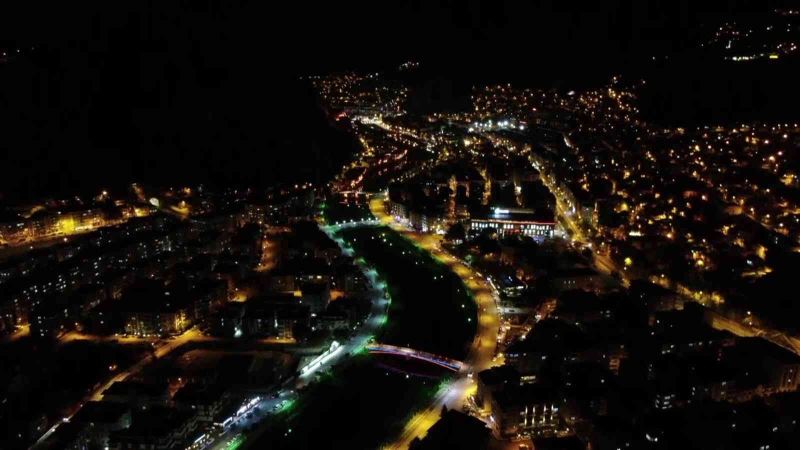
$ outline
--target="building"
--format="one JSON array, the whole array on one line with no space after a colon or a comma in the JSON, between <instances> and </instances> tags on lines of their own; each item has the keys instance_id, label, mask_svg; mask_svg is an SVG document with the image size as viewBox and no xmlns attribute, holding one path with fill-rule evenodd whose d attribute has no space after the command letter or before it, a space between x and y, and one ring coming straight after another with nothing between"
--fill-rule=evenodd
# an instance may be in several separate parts
<instances>
[{"instance_id":1,"label":"building","mask_svg":"<svg viewBox=\"0 0 800 450\"><path fill-rule=\"evenodd\" d=\"M520 296L526 287L526 284L522 282L516 277L512 275L504 274L493 278L492 281L495 282L496 287L505 297L509 297L511 298Z\"/></svg>"},{"instance_id":2,"label":"building","mask_svg":"<svg viewBox=\"0 0 800 450\"><path fill-rule=\"evenodd\" d=\"M119 403L91 401L87 403L70 419L70 423L75 425L80 431L73 441L72 448L78 449L99 448L107 448L110 433L128 428L131 423L131 408L127 405Z\"/></svg>"},{"instance_id":3,"label":"building","mask_svg":"<svg viewBox=\"0 0 800 450\"><path fill-rule=\"evenodd\" d=\"M243 217L246 222L259 224L260 225L264 224L267 212L267 206L258 204L248 203L245 207L243 213Z\"/></svg>"},{"instance_id":4,"label":"building","mask_svg":"<svg viewBox=\"0 0 800 450\"><path fill-rule=\"evenodd\" d=\"M227 283L221 280L205 279L199 282L191 292L193 300L193 317L194 323L201 324L205 323L212 313L224 306L228 298L228 294Z\"/></svg>"},{"instance_id":5,"label":"building","mask_svg":"<svg viewBox=\"0 0 800 450\"><path fill-rule=\"evenodd\" d=\"M16 331L17 321L15 311L11 302L0 302L0 336L10 334Z\"/></svg>"},{"instance_id":6,"label":"building","mask_svg":"<svg viewBox=\"0 0 800 450\"><path fill-rule=\"evenodd\" d=\"M324 311L330 302L331 299L329 283L325 282L312 282L310 283L304 283L301 287L302 298L300 302L309 307L311 312L316 314Z\"/></svg>"},{"instance_id":7,"label":"building","mask_svg":"<svg viewBox=\"0 0 800 450\"><path fill-rule=\"evenodd\" d=\"M197 429L197 420L195 412L190 410L182 410L164 407L156 407L137 411L133 414L131 426L126 429L112 432L109 441L109 450L162 450L183 449L190 445Z\"/></svg>"},{"instance_id":8,"label":"building","mask_svg":"<svg viewBox=\"0 0 800 450\"><path fill-rule=\"evenodd\" d=\"M31 336L44 339L49 338L58 338L66 332L72 329L75 322L74 313L69 306L64 297L57 296L53 295L38 303L33 309L29 318Z\"/></svg>"},{"instance_id":9,"label":"building","mask_svg":"<svg viewBox=\"0 0 800 450\"><path fill-rule=\"evenodd\" d=\"M409 447L410 450L477 450L486 449L490 439L490 431L481 420L460 412L452 410L446 410L435 424L428 429L425 437L421 440L417 438L412 441Z\"/></svg>"},{"instance_id":10,"label":"building","mask_svg":"<svg viewBox=\"0 0 800 450\"><path fill-rule=\"evenodd\" d=\"M430 208L428 209L414 209L410 211L408 218L408 223L414 230L425 233L432 232L439 234L444 234L447 228L447 222L441 211Z\"/></svg>"},{"instance_id":11,"label":"building","mask_svg":"<svg viewBox=\"0 0 800 450\"><path fill-rule=\"evenodd\" d=\"M230 302L222 306L215 314L210 324L210 332L216 336L229 337L238 337L242 335L244 331L244 320L246 307L244 303Z\"/></svg>"},{"instance_id":12,"label":"building","mask_svg":"<svg viewBox=\"0 0 800 450\"><path fill-rule=\"evenodd\" d=\"M243 331L248 336L287 338L293 338L295 328L299 325L307 328L310 318L309 305L303 304L300 298L289 295L280 295L269 297L261 297L249 300L245 305L246 309L243 322Z\"/></svg>"},{"instance_id":13,"label":"building","mask_svg":"<svg viewBox=\"0 0 800 450\"><path fill-rule=\"evenodd\" d=\"M192 326L194 313L194 304L188 292L182 287L173 288L160 282L141 282L130 287L120 301L119 309L123 320L125 334L137 336L161 336L181 334Z\"/></svg>"},{"instance_id":14,"label":"building","mask_svg":"<svg viewBox=\"0 0 800 450\"><path fill-rule=\"evenodd\" d=\"M439 208L429 205L426 207L411 207L399 202L393 201L389 201L389 213L400 222L405 224L417 231L422 232L432 232L444 234L447 228L447 222L444 211Z\"/></svg>"},{"instance_id":15,"label":"building","mask_svg":"<svg viewBox=\"0 0 800 450\"><path fill-rule=\"evenodd\" d=\"M198 384L190 383L179 390L172 399L175 405L184 409L190 409L196 413L198 421L213 424L214 420L223 410L225 406L229 403L228 398L225 392L221 387L217 386L206 387Z\"/></svg>"},{"instance_id":16,"label":"building","mask_svg":"<svg viewBox=\"0 0 800 450\"><path fill-rule=\"evenodd\" d=\"M559 413L559 405L556 390L551 386L540 384L524 384L504 389L495 393L492 398L491 411L491 419L497 428L498 433L504 437L531 436L549 436L554 435L563 428L563 422Z\"/></svg>"},{"instance_id":17,"label":"building","mask_svg":"<svg viewBox=\"0 0 800 450\"><path fill-rule=\"evenodd\" d=\"M408 219L407 209L404 204L397 201L390 201L388 202L389 206L389 213L394 217L398 219Z\"/></svg>"},{"instance_id":18,"label":"building","mask_svg":"<svg viewBox=\"0 0 800 450\"><path fill-rule=\"evenodd\" d=\"M331 331L342 330L346 330L350 328L350 321L347 314L326 312L317 316L315 322L315 328Z\"/></svg>"},{"instance_id":19,"label":"building","mask_svg":"<svg viewBox=\"0 0 800 450\"><path fill-rule=\"evenodd\" d=\"M550 284L553 292L558 293L576 289L590 291L597 291L607 284L605 278L599 273L593 269L586 267L572 267L574 268L564 269L557 271L552 275Z\"/></svg>"},{"instance_id":20,"label":"building","mask_svg":"<svg viewBox=\"0 0 800 450\"><path fill-rule=\"evenodd\" d=\"M125 381L116 381L103 392L103 401L107 402L122 403L133 406L142 406L165 405L169 399L169 386L166 381L158 383L154 382L150 383L135 381L123 380Z\"/></svg>"},{"instance_id":21,"label":"building","mask_svg":"<svg viewBox=\"0 0 800 450\"><path fill-rule=\"evenodd\" d=\"M727 400L738 402L748 401L756 397L762 397L782 393L797 391L800 384L800 358L795 354L760 337L739 338L735 346L728 347L724 349L723 361L732 367L741 369L734 382L734 386L727 392Z\"/></svg>"},{"instance_id":22,"label":"building","mask_svg":"<svg viewBox=\"0 0 800 450\"><path fill-rule=\"evenodd\" d=\"M547 318L538 322L526 336L525 339L518 340L510 344L504 353L506 360L506 364L514 366L522 375L535 374L546 364L552 363L556 360L567 360L576 361L581 359L589 347L590 342L584 331L576 325L564 321Z\"/></svg>"},{"instance_id":23,"label":"building","mask_svg":"<svg viewBox=\"0 0 800 450\"><path fill-rule=\"evenodd\" d=\"M21 217L11 222L0 223L0 242L10 246L22 245L28 243L57 238L90 231L106 226L122 223L124 219L122 215L118 217L110 217L101 207L69 211L48 211L41 209L26 218Z\"/></svg>"},{"instance_id":24,"label":"building","mask_svg":"<svg viewBox=\"0 0 800 450\"><path fill-rule=\"evenodd\" d=\"M476 404L485 411L491 413L491 409L495 394L506 389L520 384L520 375L514 367L507 365L495 367L481 371L477 376Z\"/></svg>"},{"instance_id":25,"label":"building","mask_svg":"<svg viewBox=\"0 0 800 450\"><path fill-rule=\"evenodd\" d=\"M552 238L555 231L555 221L552 211L536 212L526 209L493 208L490 212L473 215L469 221L469 235L474 236L491 229L500 237L515 235L522 235L542 240Z\"/></svg>"}]
</instances>

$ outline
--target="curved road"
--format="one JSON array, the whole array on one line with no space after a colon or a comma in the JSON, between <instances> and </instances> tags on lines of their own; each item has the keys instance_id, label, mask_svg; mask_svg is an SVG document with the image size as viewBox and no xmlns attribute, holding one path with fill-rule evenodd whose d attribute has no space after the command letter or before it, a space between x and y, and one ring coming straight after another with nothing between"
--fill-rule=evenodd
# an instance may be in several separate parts
<instances>
[{"instance_id":1,"label":"curved road","mask_svg":"<svg viewBox=\"0 0 800 450\"><path fill-rule=\"evenodd\" d=\"M385 446L384 449L407 449L414 438L422 438L430 427L439 419L443 406L460 410L468 396L474 393L476 387L470 373L477 372L502 363L495 356L500 323L495 294L488 282L476 273L473 269L440 248L440 237L436 235L412 232L395 222L391 216L385 213L385 202L383 198L375 198L370 201L370 209L380 222L390 227L432 254L436 259L447 266L458 275L473 295L478 309L478 323L476 335L471 344L467 356L464 361L466 368L459 373L456 380L437 394L429 405L411 418L395 441Z\"/></svg>"},{"instance_id":2,"label":"curved road","mask_svg":"<svg viewBox=\"0 0 800 450\"><path fill-rule=\"evenodd\" d=\"M288 399L295 400L298 394L296 390L312 382L317 372L328 369L345 360L362 349L366 347L386 321L389 302L386 295L386 287L384 282L380 280L376 271L368 266L357 262L359 267L367 278L370 286L371 309L368 317L357 333L341 344L338 348L308 370L304 371L293 380L290 386L284 385L280 392L285 393L287 397L281 397L276 400ZM246 434L240 431L243 426L239 425L236 429L227 430L204 447L213 450L229 450L239 448L246 449L258 444L260 436L265 431L263 427L252 433ZM353 251L335 232L342 228L375 225L374 221L349 222L345 225L327 225L321 221L317 223L321 230L337 243L344 255L353 256ZM271 413L275 404L275 398L265 397L259 404L262 410ZM256 424L258 420L247 420L249 424Z\"/></svg>"}]
</instances>

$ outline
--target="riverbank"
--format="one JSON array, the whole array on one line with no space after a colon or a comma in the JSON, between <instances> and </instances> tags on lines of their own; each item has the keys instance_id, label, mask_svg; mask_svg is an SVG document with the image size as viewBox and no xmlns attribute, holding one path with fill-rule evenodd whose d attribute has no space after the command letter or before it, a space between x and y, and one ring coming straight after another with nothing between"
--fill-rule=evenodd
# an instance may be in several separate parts
<instances>
[{"instance_id":1,"label":"riverbank","mask_svg":"<svg viewBox=\"0 0 800 450\"><path fill-rule=\"evenodd\" d=\"M421 378L388 369L374 356L362 351L347 363L323 372L318 382L305 389L289 413L269 419L259 436L246 444L247 448L291 449L296 448L378 448L387 440L401 433L405 424L449 386L447 378ZM452 357L464 357L475 332L475 309L463 284L443 265L432 258L429 253L389 228L369 226L339 230L336 236L370 267L374 267L380 278L385 281L391 299L386 326L376 338L380 342L404 346Z\"/></svg>"}]
</instances>

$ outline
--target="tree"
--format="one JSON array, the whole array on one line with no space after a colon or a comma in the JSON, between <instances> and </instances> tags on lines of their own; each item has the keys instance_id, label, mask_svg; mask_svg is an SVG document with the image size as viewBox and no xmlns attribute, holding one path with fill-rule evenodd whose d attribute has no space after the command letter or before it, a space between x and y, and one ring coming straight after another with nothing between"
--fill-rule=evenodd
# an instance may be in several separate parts
<instances>
[{"instance_id":1,"label":"tree","mask_svg":"<svg viewBox=\"0 0 800 450\"><path fill-rule=\"evenodd\" d=\"M455 224L450 227L445 235L445 239L449 241L464 241L466 238L466 232L464 226L460 222Z\"/></svg>"}]
</instances>

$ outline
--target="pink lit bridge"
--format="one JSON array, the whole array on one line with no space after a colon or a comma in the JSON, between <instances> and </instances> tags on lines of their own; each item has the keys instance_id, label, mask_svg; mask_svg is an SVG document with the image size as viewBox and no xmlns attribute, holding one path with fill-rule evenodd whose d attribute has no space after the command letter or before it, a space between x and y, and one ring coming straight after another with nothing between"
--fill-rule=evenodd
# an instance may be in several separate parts
<instances>
[{"instance_id":1,"label":"pink lit bridge","mask_svg":"<svg viewBox=\"0 0 800 450\"><path fill-rule=\"evenodd\" d=\"M386 344L373 343L366 346L366 350L372 354L378 354L398 356L415 359L433 364L452 371L457 372L465 368L465 364L460 361L445 357L413 349L405 347L399 347Z\"/></svg>"}]
</instances>

